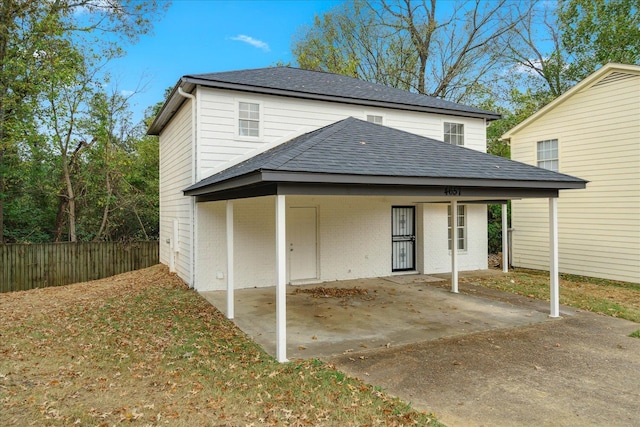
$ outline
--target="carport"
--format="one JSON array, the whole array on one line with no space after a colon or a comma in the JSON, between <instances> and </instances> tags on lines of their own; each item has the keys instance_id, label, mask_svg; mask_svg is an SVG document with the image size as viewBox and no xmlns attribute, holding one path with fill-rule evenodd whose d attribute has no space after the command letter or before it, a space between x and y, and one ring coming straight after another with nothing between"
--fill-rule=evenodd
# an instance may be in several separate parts
<instances>
[{"instance_id":1,"label":"carport","mask_svg":"<svg viewBox=\"0 0 640 427\"><path fill-rule=\"evenodd\" d=\"M227 317L235 318L234 274L236 263L233 254L234 216L234 199L269 196L274 200L276 269L275 304L276 356L279 362L287 362L287 315L286 280L287 262L285 240L285 201L288 196L410 197L417 204L445 203L451 206L452 218L457 218L458 203L500 203L504 206L508 200L527 198L547 198L549 202L550 288L550 317L559 317L558 239L557 202L560 190L585 188L587 181L483 153L352 118L348 118L294 139L211 176L186 189L184 194L195 197L196 202L226 201L227 264ZM458 293L458 271L456 250L451 250L451 292ZM452 241L457 242L456 227L452 227Z\"/></svg>"},{"instance_id":2,"label":"carport","mask_svg":"<svg viewBox=\"0 0 640 427\"><path fill-rule=\"evenodd\" d=\"M326 358L370 350L392 348L424 341L545 322L548 318L543 309L519 306L466 293L455 294L450 292L449 278L442 275L403 275L386 277L327 282L317 285L290 285L286 286L287 310L287 355L291 358ZM271 287L236 289L236 324L269 354L276 354L276 329L273 321L275 289ZM216 307L225 307L226 291L205 291L200 294ZM466 275L503 274L495 271L460 272L462 289L468 289Z\"/></svg>"}]
</instances>

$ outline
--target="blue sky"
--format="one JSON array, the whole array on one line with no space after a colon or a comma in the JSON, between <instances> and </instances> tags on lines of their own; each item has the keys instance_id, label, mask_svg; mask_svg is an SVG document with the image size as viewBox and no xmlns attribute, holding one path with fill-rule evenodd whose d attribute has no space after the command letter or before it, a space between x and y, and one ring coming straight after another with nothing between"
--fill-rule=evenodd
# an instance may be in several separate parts
<instances>
[{"instance_id":1,"label":"blue sky","mask_svg":"<svg viewBox=\"0 0 640 427\"><path fill-rule=\"evenodd\" d=\"M274 64L278 61L293 62L290 51L293 37L301 26L311 24L315 14L321 14L341 2L337 0L273 0L239 0L233 1L211 0L175 0L161 20L155 23L153 34L142 36L135 45L127 47L127 55L113 62L109 68L113 78L113 84L121 91L132 91L143 86L143 92L133 97L131 103L136 122L142 118L144 109L160 101L166 88L174 85L182 75L240 69L266 67Z\"/></svg>"}]
</instances>

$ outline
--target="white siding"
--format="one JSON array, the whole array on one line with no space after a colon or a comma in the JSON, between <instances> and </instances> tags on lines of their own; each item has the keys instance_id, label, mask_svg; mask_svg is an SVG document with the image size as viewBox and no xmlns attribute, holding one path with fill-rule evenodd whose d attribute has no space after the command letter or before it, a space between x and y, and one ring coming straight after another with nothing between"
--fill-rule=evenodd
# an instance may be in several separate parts
<instances>
[{"instance_id":1,"label":"white siding","mask_svg":"<svg viewBox=\"0 0 640 427\"><path fill-rule=\"evenodd\" d=\"M486 151L486 132L484 120L359 106L319 101L232 92L198 87L198 97L200 106L198 174L199 180L209 176L226 162L260 148L266 144L279 140L283 142L301 132L311 131L349 117L353 117L366 120L366 114L384 115L384 125L442 141L445 120L465 124L465 146L480 151ZM241 101L260 102L263 133L259 139L237 137L237 103Z\"/></svg>"},{"instance_id":2,"label":"white siding","mask_svg":"<svg viewBox=\"0 0 640 427\"><path fill-rule=\"evenodd\" d=\"M160 157L160 262L169 265L172 252L168 239L173 239L173 221L177 218L179 225L179 250L176 255L175 264L177 274L188 283L191 283L191 199L183 195L182 191L192 183L191 114L190 102L186 102L159 136Z\"/></svg>"},{"instance_id":3,"label":"white siding","mask_svg":"<svg viewBox=\"0 0 640 427\"><path fill-rule=\"evenodd\" d=\"M640 75L625 79L611 80L580 91L512 136L512 159L536 165L536 142L545 139L558 139L559 151L559 171L588 180L587 189L561 192L559 203L559 231L560 271L569 273L634 282L640 282ZM513 202L513 264L520 267L548 269L548 204L546 200L526 200Z\"/></svg>"},{"instance_id":4,"label":"white siding","mask_svg":"<svg viewBox=\"0 0 640 427\"><path fill-rule=\"evenodd\" d=\"M201 180L244 157L256 154L267 146L284 142L302 133L311 131L351 116L365 120L367 114L382 115L385 125L442 141L445 121L463 123L465 127L465 146L480 151L486 151L484 120L395 110L245 93L198 87L195 93L197 101L197 132L196 161L192 163L191 101L187 100L160 135L161 262L169 264L171 252L166 240L171 238L174 218L179 221L180 238L176 266L179 276L199 289L224 289L226 285L226 255L225 202L200 203L193 209L192 200L181 192L195 180ZM287 197L287 205L317 206L318 210L320 281L391 275L391 206L413 204L415 200L366 197ZM234 246L236 287L271 286L275 284L275 218L273 197L234 201ZM448 272L450 264L446 235L446 205L418 205L418 224L424 225L425 235L419 236L417 267L425 273ZM469 211L469 235L468 250L459 257L460 268L465 270L486 268L486 206L472 206ZM237 136L237 106L239 101L260 103L261 137L256 139ZM191 277L191 208L196 217L196 247L195 278ZM196 163L195 179L190 171Z\"/></svg>"},{"instance_id":5,"label":"white siding","mask_svg":"<svg viewBox=\"0 0 640 427\"><path fill-rule=\"evenodd\" d=\"M385 276L392 274L391 257L391 207L398 205L416 205L408 198L368 197L356 196L288 196L286 200L287 209L294 207L316 207L318 211L319 281L326 281ZM273 197L234 200L234 232L235 288L269 286L275 286L275 202ZM226 261L225 202L198 203L198 218L201 222L198 235L197 290L226 289ZM447 249L447 212L445 204L427 204L416 209L417 223L417 269L425 274L450 272L450 255ZM487 269L486 210L485 205L468 205L469 212L468 237L468 250L460 253L459 262L461 270Z\"/></svg>"}]
</instances>

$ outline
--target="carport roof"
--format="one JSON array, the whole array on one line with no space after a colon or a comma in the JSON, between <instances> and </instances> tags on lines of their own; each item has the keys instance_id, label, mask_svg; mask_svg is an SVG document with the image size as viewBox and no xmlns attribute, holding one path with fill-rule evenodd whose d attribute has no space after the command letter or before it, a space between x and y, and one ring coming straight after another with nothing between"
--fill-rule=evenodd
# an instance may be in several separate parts
<instances>
[{"instance_id":1,"label":"carport roof","mask_svg":"<svg viewBox=\"0 0 640 427\"><path fill-rule=\"evenodd\" d=\"M518 162L353 118L348 118L312 132L302 135L210 176L184 190L185 195L198 196L200 201L225 199L275 194L383 194L388 195L461 196L486 198L545 197L557 196L558 190L585 188L587 182L581 179Z\"/></svg>"}]
</instances>

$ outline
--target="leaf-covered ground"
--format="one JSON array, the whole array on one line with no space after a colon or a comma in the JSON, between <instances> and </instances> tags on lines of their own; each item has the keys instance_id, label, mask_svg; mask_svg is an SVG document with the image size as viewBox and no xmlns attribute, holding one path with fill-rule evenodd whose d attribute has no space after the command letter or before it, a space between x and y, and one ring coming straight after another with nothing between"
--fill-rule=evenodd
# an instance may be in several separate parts
<instances>
[{"instance_id":1,"label":"leaf-covered ground","mask_svg":"<svg viewBox=\"0 0 640 427\"><path fill-rule=\"evenodd\" d=\"M0 295L0 426L65 426L70 425L109 426L119 424L188 426L305 425L350 426L439 425L430 415L414 411L407 405L316 360L278 364L202 298L160 265L93 282Z\"/></svg>"},{"instance_id":2,"label":"leaf-covered ground","mask_svg":"<svg viewBox=\"0 0 640 427\"><path fill-rule=\"evenodd\" d=\"M566 305L598 313L629 320L640 323L640 284L616 281L565 274L560 274L560 303ZM535 270L515 269L507 275L465 278L460 281L543 300L549 300L549 273Z\"/></svg>"}]
</instances>

